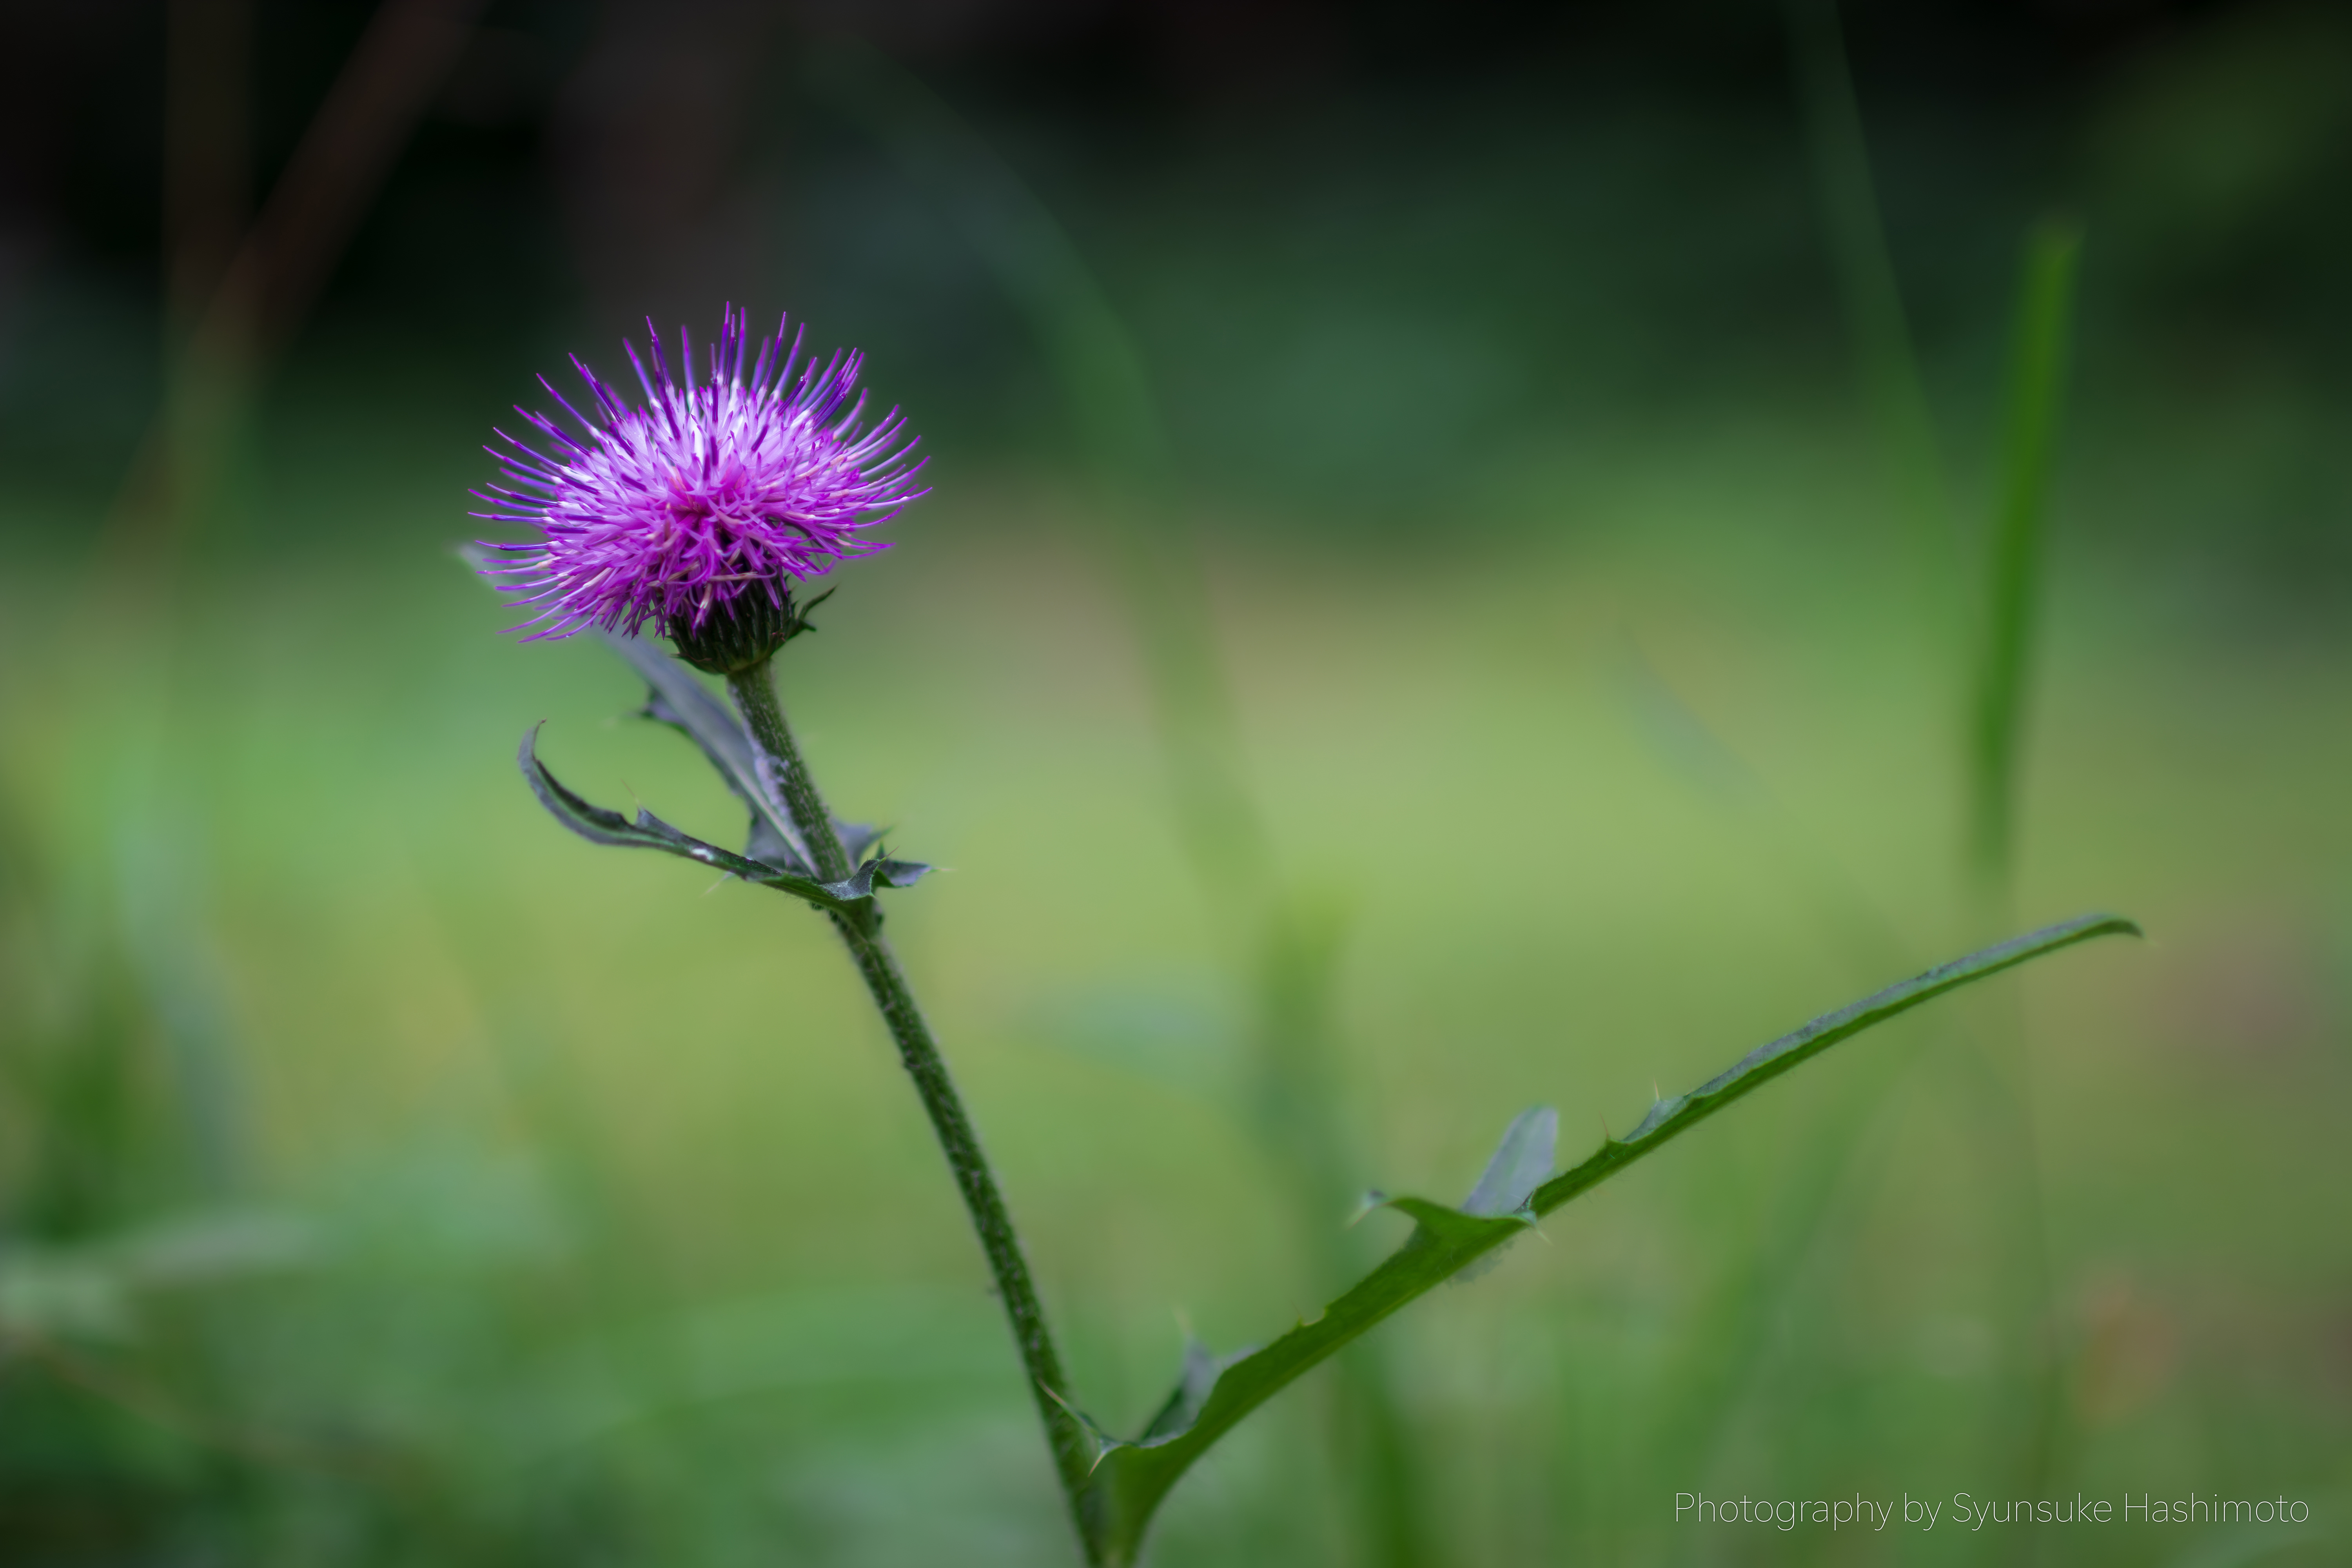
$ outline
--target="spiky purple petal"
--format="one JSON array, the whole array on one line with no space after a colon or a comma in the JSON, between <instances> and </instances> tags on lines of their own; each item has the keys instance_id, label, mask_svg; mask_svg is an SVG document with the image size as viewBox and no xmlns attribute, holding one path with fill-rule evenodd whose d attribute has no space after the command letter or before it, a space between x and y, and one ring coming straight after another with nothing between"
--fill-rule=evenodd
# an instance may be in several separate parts
<instances>
[{"instance_id":1,"label":"spiky purple petal","mask_svg":"<svg viewBox=\"0 0 2352 1568\"><path fill-rule=\"evenodd\" d=\"M579 437L535 410L517 408L553 457L499 430L492 452L508 483L473 493L490 509L472 514L486 521L527 525L541 536L528 542L486 543L495 559L483 572L535 615L524 624L532 638L567 637L593 626L637 632L647 623L697 631L742 595L758 594L781 607L793 583L825 574L835 562L886 547L861 536L928 492L914 487L921 466L896 407L869 429L860 429L866 401L856 385L864 358L854 350L803 363L798 332L786 344L784 325L753 348L747 314L730 306L704 381L691 379L691 347L681 331L678 357L689 378L675 379L649 321L647 356L626 345L646 401L636 407L574 356L572 363L587 385L593 414L583 414L541 378L550 396L582 429Z\"/></svg>"}]
</instances>

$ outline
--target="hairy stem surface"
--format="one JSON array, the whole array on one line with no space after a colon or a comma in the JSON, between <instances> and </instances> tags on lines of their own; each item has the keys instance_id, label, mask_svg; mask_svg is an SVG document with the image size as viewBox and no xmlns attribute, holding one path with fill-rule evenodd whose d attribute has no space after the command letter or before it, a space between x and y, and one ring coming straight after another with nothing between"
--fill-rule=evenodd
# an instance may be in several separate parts
<instances>
[{"instance_id":1,"label":"hairy stem surface","mask_svg":"<svg viewBox=\"0 0 2352 1568\"><path fill-rule=\"evenodd\" d=\"M1013 1222L974 1129L896 955L881 933L881 914L870 899L853 911L828 910L877 1005L935 1130L981 1241L1024 1363L1064 1490L1089 1561L1099 1561L1080 1499L1092 1463L1091 1443L1061 1399L1067 1392L1061 1363ZM797 747L773 689L769 662L729 678L733 695L755 742L773 763L776 784L821 879L840 882L855 869Z\"/></svg>"}]
</instances>

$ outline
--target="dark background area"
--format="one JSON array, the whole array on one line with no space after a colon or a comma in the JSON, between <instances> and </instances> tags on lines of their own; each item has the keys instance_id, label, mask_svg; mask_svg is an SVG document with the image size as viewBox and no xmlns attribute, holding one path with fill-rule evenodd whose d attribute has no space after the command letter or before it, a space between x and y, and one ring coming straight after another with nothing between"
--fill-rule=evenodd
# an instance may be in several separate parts
<instances>
[{"instance_id":1,"label":"dark background area","mask_svg":"<svg viewBox=\"0 0 2352 1568\"><path fill-rule=\"evenodd\" d=\"M436 385L455 423L480 423L563 348L599 357L645 317L705 326L719 300L792 304L822 335L865 345L944 451L1050 457L1066 436L1024 327L953 227L894 166L828 68L846 37L885 50L958 108L1062 218L1143 341L1191 487L1223 503L1261 500L1297 525L1453 526L1479 474L1578 439L1756 397L1835 397L1847 363L1781 11L1769 5L1403 7L1040 5L564 6L492 4L276 374L281 396L327 382ZM2083 421L2092 445L2147 439L2149 419L2225 468L2248 400L2314 411L2222 516L2168 503L2160 515L2087 519L2263 574L2274 587L2340 586L2347 480L2319 411L2342 408L2352 331L2339 280L2351 258L2352 28L2334 6L2114 4L1853 6L1845 20L1891 247L1937 395L1958 410L1988 405L2018 234L2044 213L2079 215L2090 236ZM164 13L154 5L12 9L0 163L5 460L99 495L124 463L158 385ZM254 10L245 202L267 190L369 14L363 5L259 4Z\"/></svg>"}]
</instances>

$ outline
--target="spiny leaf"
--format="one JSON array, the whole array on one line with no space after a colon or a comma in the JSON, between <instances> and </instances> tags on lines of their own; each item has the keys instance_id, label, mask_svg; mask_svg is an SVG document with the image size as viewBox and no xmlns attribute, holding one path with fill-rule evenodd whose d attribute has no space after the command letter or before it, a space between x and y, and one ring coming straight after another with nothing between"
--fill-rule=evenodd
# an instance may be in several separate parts
<instances>
[{"instance_id":1,"label":"spiny leaf","mask_svg":"<svg viewBox=\"0 0 2352 1568\"><path fill-rule=\"evenodd\" d=\"M1494 1217L1515 1213L1526 1205L1536 1188L1551 1172L1558 1131L1558 1112L1550 1107L1536 1107L1522 1113L1510 1123L1475 1187L1461 1206L1461 1213L1484 1217Z\"/></svg>"},{"instance_id":2,"label":"spiny leaf","mask_svg":"<svg viewBox=\"0 0 2352 1568\"><path fill-rule=\"evenodd\" d=\"M746 856L813 877L814 862L775 786L761 772L759 752L739 719L682 663L644 637L601 628L598 635L646 680L649 692L645 716L674 727L692 739L751 814Z\"/></svg>"},{"instance_id":3,"label":"spiny leaf","mask_svg":"<svg viewBox=\"0 0 2352 1568\"><path fill-rule=\"evenodd\" d=\"M776 888L825 909L845 911L874 895L877 883L896 888L910 887L931 868L920 863L878 858L864 861L849 878L835 882L822 882L786 867L740 856L688 836L641 808L634 820L589 802L562 784L535 755L536 726L524 736L518 759L528 783L551 815L580 836L603 845L650 848L692 859L751 881Z\"/></svg>"},{"instance_id":4,"label":"spiny leaf","mask_svg":"<svg viewBox=\"0 0 2352 1568\"><path fill-rule=\"evenodd\" d=\"M813 858L774 783L764 776L761 754L740 719L684 663L646 637L607 628L597 628L596 635L632 666L649 688L644 716L674 728L694 741L751 815L743 858L793 874L817 885ZM552 802L528 762L524 772L557 817L596 841L677 849L668 837L654 845L633 834L635 826L610 813L630 837L611 840L585 831L574 814ZM879 844L881 828L835 820L834 826L853 865ZM912 862L877 858L872 874L862 879L868 890L875 877L892 888L910 886L931 868ZM457 557L478 573L489 558L478 545L458 547ZM855 875L844 887L862 881Z\"/></svg>"},{"instance_id":5,"label":"spiny leaf","mask_svg":"<svg viewBox=\"0 0 2352 1568\"><path fill-rule=\"evenodd\" d=\"M647 683L649 693L645 716L675 728L693 740L751 814L745 856L813 877L813 864L802 837L782 803L782 792L765 772L761 758L740 719L694 675L688 667L646 638L604 629L598 633ZM832 825L853 865L881 840L883 828L835 819Z\"/></svg>"},{"instance_id":6,"label":"spiny leaf","mask_svg":"<svg viewBox=\"0 0 2352 1568\"><path fill-rule=\"evenodd\" d=\"M1551 1107L1537 1107L1521 1113L1507 1129L1476 1186L1461 1205L1462 1213L1485 1218L1514 1215L1525 1208L1537 1187L1552 1171L1558 1128L1558 1112ZM1454 1277L1457 1283L1470 1283L1500 1264L1503 1252L1499 1247L1473 1263Z\"/></svg>"},{"instance_id":7,"label":"spiny leaf","mask_svg":"<svg viewBox=\"0 0 2352 1568\"><path fill-rule=\"evenodd\" d=\"M886 830L875 825L845 822L836 817L832 819L832 826L846 854L854 864L863 857L866 850L879 843Z\"/></svg>"},{"instance_id":8,"label":"spiny leaf","mask_svg":"<svg viewBox=\"0 0 2352 1568\"><path fill-rule=\"evenodd\" d=\"M1226 1432L1282 1388L1397 1310L1520 1234L1536 1215L1548 1214L1702 1121L1826 1048L1957 987L2099 935L2139 933L2133 921L2095 913L2037 931L1938 967L1826 1015L1749 1053L1730 1068L1687 1093L1659 1101L1624 1140L1611 1139L1579 1166L1532 1189L1517 1213L1499 1216L1469 1213L1416 1198L1393 1199L1385 1204L1414 1220L1414 1230L1401 1247L1311 1322L1302 1322L1271 1343L1221 1368L1204 1394L1198 1392L1202 1357L1188 1353L1185 1381L1139 1439L1129 1444L1109 1440L1089 1481L1082 1508L1102 1560L1118 1565L1134 1562L1153 1511L1182 1473ZM1526 1173L1543 1128L1540 1110L1516 1121L1496 1154L1474 1197L1500 1201Z\"/></svg>"},{"instance_id":9,"label":"spiny leaf","mask_svg":"<svg viewBox=\"0 0 2352 1568\"><path fill-rule=\"evenodd\" d=\"M1088 1488L1087 1515L1099 1521L1107 1561L1130 1563L1154 1510L1182 1472L1222 1436L1285 1386L1417 1297L1449 1279L1486 1252L1524 1232L1529 1224L1524 1217L1476 1217L1424 1199L1404 1197L1384 1204L1416 1221L1406 1244L1310 1322L1302 1322L1274 1342L1221 1369L1204 1394L1197 1393L1200 1357L1188 1357L1188 1377L1140 1441L1111 1444L1097 1465ZM1193 1413L1189 1425L1177 1425L1187 1411Z\"/></svg>"},{"instance_id":10,"label":"spiny leaf","mask_svg":"<svg viewBox=\"0 0 2352 1568\"><path fill-rule=\"evenodd\" d=\"M1832 1046L1951 990L2079 942L2111 934L2141 935L2136 923L2122 917L2099 912L2042 928L1947 963L1826 1015L1753 1051L1720 1075L1687 1093L1658 1101L1624 1139L1608 1141L1581 1164L1537 1189L1529 1205L1538 1215L1551 1212L1622 1167Z\"/></svg>"}]
</instances>

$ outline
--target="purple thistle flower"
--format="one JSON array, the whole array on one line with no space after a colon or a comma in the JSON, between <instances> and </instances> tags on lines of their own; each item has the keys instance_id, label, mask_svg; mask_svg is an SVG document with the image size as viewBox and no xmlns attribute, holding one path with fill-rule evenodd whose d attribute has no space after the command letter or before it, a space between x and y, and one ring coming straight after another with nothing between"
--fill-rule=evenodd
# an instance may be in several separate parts
<instances>
[{"instance_id":1,"label":"purple thistle flower","mask_svg":"<svg viewBox=\"0 0 2352 1568\"><path fill-rule=\"evenodd\" d=\"M929 492L912 488L921 467L895 407L867 432L859 429L866 397L856 388L863 354L839 352L823 364L801 359L801 333L786 344L783 322L751 360L748 313L729 306L705 382L691 380L691 347L681 330L678 357L689 378L675 380L649 320L650 374L633 342L625 346L646 399L634 407L576 357L571 361L587 384L594 417L581 413L541 377L541 384L585 434L581 439L531 409L517 409L547 440L551 457L498 430L502 447L490 447L509 484L472 493L490 508L476 518L531 526L541 537L523 543L486 543L496 558L482 571L522 605L535 607L530 638L566 637L593 626L637 632L650 620L674 638L720 629L739 618L792 626L791 585L825 573L837 561L887 547L859 536Z\"/></svg>"}]
</instances>

